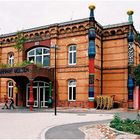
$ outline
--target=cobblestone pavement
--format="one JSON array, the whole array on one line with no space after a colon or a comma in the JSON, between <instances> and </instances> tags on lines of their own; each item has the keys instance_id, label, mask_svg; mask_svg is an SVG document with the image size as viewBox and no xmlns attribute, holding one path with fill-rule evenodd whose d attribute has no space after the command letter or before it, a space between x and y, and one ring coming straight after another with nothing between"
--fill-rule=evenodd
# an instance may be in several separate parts
<instances>
[{"instance_id":1,"label":"cobblestone pavement","mask_svg":"<svg viewBox=\"0 0 140 140\"><path fill-rule=\"evenodd\" d=\"M114 129L110 128L108 124L92 124L94 125L89 125L80 127L79 129L85 134L85 138L86 140L99 139L127 139L125 140L132 139L130 140L140 139L140 136L128 133L117 131Z\"/></svg>"}]
</instances>

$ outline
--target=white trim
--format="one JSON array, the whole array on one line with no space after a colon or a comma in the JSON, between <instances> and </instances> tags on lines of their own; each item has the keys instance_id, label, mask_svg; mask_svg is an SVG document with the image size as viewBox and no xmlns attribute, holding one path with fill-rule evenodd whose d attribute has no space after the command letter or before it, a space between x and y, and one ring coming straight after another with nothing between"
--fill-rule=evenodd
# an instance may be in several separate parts
<instances>
[{"instance_id":1,"label":"white trim","mask_svg":"<svg viewBox=\"0 0 140 140\"><path fill-rule=\"evenodd\" d=\"M75 87L76 90L76 80L69 80L68 83L68 101L72 101L76 101L76 99L74 100L73 97L74 99L73 94L73 88ZM69 91L70 93L69 89L71 86L72 90L72 97L71 98L73 99L69 99L69 93L70 95ZM70 82L75 82L74 85L70 85ZM75 99L76 97L76 92L75 94Z\"/></svg>"},{"instance_id":2,"label":"white trim","mask_svg":"<svg viewBox=\"0 0 140 140\"><path fill-rule=\"evenodd\" d=\"M94 97L89 97L88 100L90 101L94 101Z\"/></svg>"},{"instance_id":3,"label":"white trim","mask_svg":"<svg viewBox=\"0 0 140 140\"><path fill-rule=\"evenodd\" d=\"M13 86L13 81L8 81L8 94L8 98L11 97L12 97L12 93L14 92L13 89L14 86ZM11 82L12 84L12 85L9 85Z\"/></svg>"},{"instance_id":4,"label":"white trim","mask_svg":"<svg viewBox=\"0 0 140 140\"><path fill-rule=\"evenodd\" d=\"M36 65L37 61L36 63L37 59L36 61L37 56L40 56L41 58L41 63L43 66L44 56L49 56L50 58L50 53L50 49L45 47L37 47L33 49L31 49L31 50L27 52L27 59L29 62L29 58L32 57L34 58L34 62ZM36 54L36 50L38 49L41 49L42 50L42 54ZM49 51L48 53L44 54L43 51L44 49L48 51ZM32 51L34 51L34 54L33 55L29 55L29 53ZM49 60L49 65L50 63L50 59ZM47 67L49 66L45 66L43 67Z\"/></svg>"},{"instance_id":5,"label":"white trim","mask_svg":"<svg viewBox=\"0 0 140 140\"><path fill-rule=\"evenodd\" d=\"M11 52L8 56L8 63L11 67L12 66L14 65L14 54L12 53Z\"/></svg>"},{"instance_id":6,"label":"white trim","mask_svg":"<svg viewBox=\"0 0 140 140\"><path fill-rule=\"evenodd\" d=\"M76 62L74 64L74 54L75 52L77 57L77 50L75 49L76 50L70 50L71 47L73 49L74 46L76 48L76 45L71 45L69 46L68 57L68 64L71 65L76 65ZM72 54L72 63L70 63L70 54ZM75 60L76 61L76 57Z\"/></svg>"},{"instance_id":7,"label":"white trim","mask_svg":"<svg viewBox=\"0 0 140 140\"><path fill-rule=\"evenodd\" d=\"M48 107L48 106L44 104L48 102L49 101L41 101L41 107Z\"/></svg>"},{"instance_id":8,"label":"white trim","mask_svg":"<svg viewBox=\"0 0 140 140\"><path fill-rule=\"evenodd\" d=\"M46 101L47 102L45 99L46 94L45 91L46 88L49 88L49 83L42 81L35 81L32 83L34 84L37 83L37 85L34 86L33 84L33 87L33 89L37 89L36 94L37 94L36 97L37 95L37 100L34 100L34 106L32 107L48 107L46 106L45 105ZM26 106L29 107L28 103L29 99L29 96L28 98L29 94L29 91L28 91L30 84L29 82L26 86ZM43 101L40 100L40 91L41 87L43 90ZM41 86L38 84L43 83L44 85ZM41 106L40 104L41 102Z\"/></svg>"}]
</instances>

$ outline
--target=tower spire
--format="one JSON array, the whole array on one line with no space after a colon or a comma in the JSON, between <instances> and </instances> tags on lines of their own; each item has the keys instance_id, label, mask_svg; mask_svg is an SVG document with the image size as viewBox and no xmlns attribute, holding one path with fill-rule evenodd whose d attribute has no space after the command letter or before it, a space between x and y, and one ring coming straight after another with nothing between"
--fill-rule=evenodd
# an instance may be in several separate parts
<instances>
[{"instance_id":1,"label":"tower spire","mask_svg":"<svg viewBox=\"0 0 140 140\"><path fill-rule=\"evenodd\" d=\"M132 16L134 12L133 10L129 10L127 11L128 17L128 22L134 23L133 22L133 17Z\"/></svg>"},{"instance_id":2,"label":"tower spire","mask_svg":"<svg viewBox=\"0 0 140 140\"><path fill-rule=\"evenodd\" d=\"M90 13L90 15L89 19L91 20L95 20L94 17L94 9L96 8L95 5L91 4L93 5L89 5Z\"/></svg>"}]
</instances>

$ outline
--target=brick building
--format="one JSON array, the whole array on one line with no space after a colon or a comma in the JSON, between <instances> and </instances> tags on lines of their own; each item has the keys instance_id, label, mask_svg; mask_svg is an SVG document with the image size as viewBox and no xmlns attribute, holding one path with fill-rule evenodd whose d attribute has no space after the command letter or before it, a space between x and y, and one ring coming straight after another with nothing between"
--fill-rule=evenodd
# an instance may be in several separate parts
<instances>
[{"instance_id":1,"label":"brick building","mask_svg":"<svg viewBox=\"0 0 140 140\"><path fill-rule=\"evenodd\" d=\"M70 107L94 107L93 102L94 98L99 95L115 95L115 100L120 101L122 106L128 104L128 101L133 104L133 95L134 87L133 80L131 77L131 68L139 64L140 44L134 37L138 35L138 33L133 25L132 17L133 11L128 11L129 21L124 23L103 26L96 21L94 17L94 6L90 6L90 18L88 18L55 24L48 25L24 30L20 34L20 36L25 37L26 41L24 42L22 51L18 51L14 46L19 38L16 32L2 35L0 37L0 61L1 65L0 70L0 101L3 101L3 97L7 94L9 97L13 96L17 105L29 107L30 99L34 99L34 107L39 107L39 108L47 106L47 103L49 96L55 96L55 69L56 71L56 92L57 106ZM23 61L25 64L25 60L30 61L30 65L23 65ZM43 67L39 67L41 63Z\"/></svg>"}]
</instances>

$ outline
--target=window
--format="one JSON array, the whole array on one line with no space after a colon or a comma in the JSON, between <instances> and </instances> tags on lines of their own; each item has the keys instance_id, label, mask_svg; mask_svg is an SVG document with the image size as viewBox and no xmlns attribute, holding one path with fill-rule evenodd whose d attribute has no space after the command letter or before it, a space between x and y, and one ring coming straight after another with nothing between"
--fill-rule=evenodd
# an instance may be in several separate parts
<instances>
[{"instance_id":1,"label":"window","mask_svg":"<svg viewBox=\"0 0 140 140\"><path fill-rule=\"evenodd\" d=\"M14 54L13 53L9 53L8 56L8 64L11 66L15 65L14 64Z\"/></svg>"},{"instance_id":2,"label":"window","mask_svg":"<svg viewBox=\"0 0 140 140\"><path fill-rule=\"evenodd\" d=\"M75 101L76 99L76 81L75 80L72 80L68 81L68 100L71 101Z\"/></svg>"},{"instance_id":3,"label":"window","mask_svg":"<svg viewBox=\"0 0 140 140\"><path fill-rule=\"evenodd\" d=\"M76 63L76 45L71 45L69 48L69 65L75 65Z\"/></svg>"},{"instance_id":4,"label":"window","mask_svg":"<svg viewBox=\"0 0 140 140\"><path fill-rule=\"evenodd\" d=\"M48 48L43 47L40 47L33 49L28 52L27 55L27 60L29 61L33 61L36 65L38 63L44 65L42 66L46 67L50 65L50 49Z\"/></svg>"},{"instance_id":5,"label":"window","mask_svg":"<svg viewBox=\"0 0 140 140\"><path fill-rule=\"evenodd\" d=\"M13 97L13 83L14 82L10 81L8 83L8 98L11 97Z\"/></svg>"}]
</instances>

